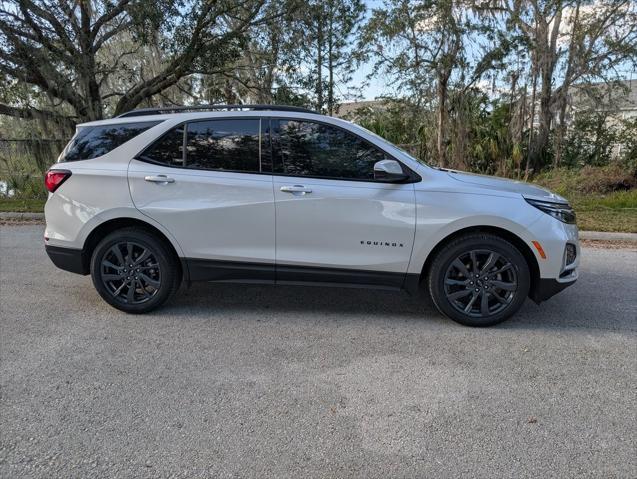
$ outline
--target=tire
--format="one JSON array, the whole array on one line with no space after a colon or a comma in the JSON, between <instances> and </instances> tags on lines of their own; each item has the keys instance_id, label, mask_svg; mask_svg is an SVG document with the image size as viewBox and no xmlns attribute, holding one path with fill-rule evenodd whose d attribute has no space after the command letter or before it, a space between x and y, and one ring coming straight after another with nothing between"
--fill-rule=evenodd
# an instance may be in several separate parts
<instances>
[{"instance_id":1,"label":"tire","mask_svg":"<svg viewBox=\"0 0 637 479\"><path fill-rule=\"evenodd\" d=\"M93 252L90 267L93 283L97 291L104 300L112 306L127 313L139 314L151 311L165 303L179 288L181 280L181 272L178 260L172 251L163 242L150 232L141 228L129 227L111 232L99 243Z\"/></svg>"},{"instance_id":2,"label":"tire","mask_svg":"<svg viewBox=\"0 0 637 479\"><path fill-rule=\"evenodd\" d=\"M473 233L456 238L436 254L431 265L427 281L432 300L439 311L453 320L466 326L483 327L497 324L507 319L520 309L530 290L530 272L526 260L516 247L501 237L487 233Z\"/></svg>"}]
</instances>

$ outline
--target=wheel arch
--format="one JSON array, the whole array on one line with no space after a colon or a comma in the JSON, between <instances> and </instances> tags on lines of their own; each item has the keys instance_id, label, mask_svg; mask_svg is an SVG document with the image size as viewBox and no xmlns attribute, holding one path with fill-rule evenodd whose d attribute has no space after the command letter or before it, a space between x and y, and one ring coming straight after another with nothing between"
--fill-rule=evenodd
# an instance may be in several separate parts
<instances>
[{"instance_id":1,"label":"wheel arch","mask_svg":"<svg viewBox=\"0 0 637 479\"><path fill-rule=\"evenodd\" d=\"M535 290L540 280L540 272L539 265L536 258L531 249L522 238L508 230L494 226L482 225L480 226L471 226L460 229L451 233L436 243L427 256L418 279L418 286L428 275L431 264L438 253L443 247L451 241L460 236L473 233L489 233L507 240L517 248L523 256L528 265L531 277L531 288L528 296L533 298Z\"/></svg>"},{"instance_id":2,"label":"wheel arch","mask_svg":"<svg viewBox=\"0 0 637 479\"><path fill-rule=\"evenodd\" d=\"M136 227L147 231L162 241L172 254L177 258L181 271L182 276L188 280L188 271L186 265L181 259L175 246L165 233L155 226L147 222L137 218L129 217L119 217L107 220L101 223L91 230L84 242L82 250L82 266L85 274L90 274L90 263L93 252L100 241L109 234L120 229L130 227Z\"/></svg>"}]
</instances>

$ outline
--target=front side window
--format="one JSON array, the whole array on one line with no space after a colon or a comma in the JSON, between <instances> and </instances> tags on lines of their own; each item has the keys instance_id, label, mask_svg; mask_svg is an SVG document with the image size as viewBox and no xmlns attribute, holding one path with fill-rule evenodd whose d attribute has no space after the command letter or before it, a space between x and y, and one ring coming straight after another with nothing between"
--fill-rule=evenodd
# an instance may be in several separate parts
<instances>
[{"instance_id":1,"label":"front side window","mask_svg":"<svg viewBox=\"0 0 637 479\"><path fill-rule=\"evenodd\" d=\"M288 120L279 120L278 125L278 160L275 164L275 172L287 175L331 178L349 180L374 180L374 164L386 158L385 154L373 145L351 133L339 128L324 124L306 121Z\"/></svg>"},{"instance_id":2,"label":"front side window","mask_svg":"<svg viewBox=\"0 0 637 479\"><path fill-rule=\"evenodd\" d=\"M61 161L66 162L92 159L106 154L159 123L158 121L148 122L126 123L110 125L80 127L76 134L67 147Z\"/></svg>"}]
</instances>

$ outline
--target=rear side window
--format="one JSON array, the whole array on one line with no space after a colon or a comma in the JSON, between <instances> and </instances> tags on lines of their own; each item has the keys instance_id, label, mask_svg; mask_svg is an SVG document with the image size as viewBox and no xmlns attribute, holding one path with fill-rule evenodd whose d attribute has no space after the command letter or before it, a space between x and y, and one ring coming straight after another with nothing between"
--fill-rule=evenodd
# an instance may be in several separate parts
<instances>
[{"instance_id":1,"label":"rear side window","mask_svg":"<svg viewBox=\"0 0 637 479\"><path fill-rule=\"evenodd\" d=\"M278 156L275 166L275 172L286 175L303 176L349 180L359 180L374 181L374 164L386 158L385 154L370 143L345 130L324 124L306 121L286 120L280 120L278 124L277 144Z\"/></svg>"},{"instance_id":2,"label":"rear side window","mask_svg":"<svg viewBox=\"0 0 637 479\"><path fill-rule=\"evenodd\" d=\"M162 164L166 166L181 167L197 169L255 173L260 172L260 119L220 119L191 122L174 128L164 135L140 155L138 159ZM185 143L186 147L185 153L183 147Z\"/></svg>"},{"instance_id":3,"label":"rear side window","mask_svg":"<svg viewBox=\"0 0 637 479\"><path fill-rule=\"evenodd\" d=\"M147 122L127 123L111 125L81 127L68 145L61 161L66 162L92 159L106 154L145 131L160 123L157 121L152 122Z\"/></svg>"},{"instance_id":4,"label":"rear side window","mask_svg":"<svg viewBox=\"0 0 637 479\"><path fill-rule=\"evenodd\" d=\"M140 155L140 159L147 160L169 166L184 166L183 144L184 138L184 126L182 125L171 130L154 143Z\"/></svg>"},{"instance_id":5,"label":"rear side window","mask_svg":"<svg viewBox=\"0 0 637 479\"><path fill-rule=\"evenodd\" d=\"M186 166L189 168L251 172L259 172L259 119L251 120L214 120L189 123L186 130L187 140Z\"/></svg>"}]
</instances>

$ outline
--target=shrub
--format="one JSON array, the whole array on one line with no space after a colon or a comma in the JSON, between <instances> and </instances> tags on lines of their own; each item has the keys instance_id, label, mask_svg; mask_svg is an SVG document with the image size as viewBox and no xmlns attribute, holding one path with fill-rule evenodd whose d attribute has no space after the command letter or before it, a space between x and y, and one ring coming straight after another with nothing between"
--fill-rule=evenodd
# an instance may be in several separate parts
<instances>
[{"instance_id":1,"label":"shrub","mask_svg":"<svg viewBox=\"0 0 637 479\"><path fill-rule=\"evenodd\" d=\"M532 180L562 195L567 195L575 193L586 194L596 193L604 194L616 191L629 190L637 187L637 172L619 163L601 167L586 166L580 169L559 168L539 174Z\"/></svg>"}]
</instances>

